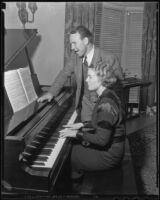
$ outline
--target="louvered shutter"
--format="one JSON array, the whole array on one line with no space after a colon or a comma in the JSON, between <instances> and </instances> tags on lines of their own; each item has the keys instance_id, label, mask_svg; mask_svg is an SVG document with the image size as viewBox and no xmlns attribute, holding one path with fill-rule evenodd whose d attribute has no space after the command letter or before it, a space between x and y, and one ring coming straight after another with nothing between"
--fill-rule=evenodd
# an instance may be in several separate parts
<instances>
[{"instance_id":1,"label":"louvered shutter","mask_svg":"<svg viewBox=\"0 0 160 200\"><path fill-rule=\"evenodd\" d=\"M127 47L126 56L126 69L130 72L130 76L139 76L137 77L141 78L141 56L142 36L143 17L143 13L133 12L127 14L127 32L126 49Z\"/></svg>"},{"instance_id":2,"label":"louvered shutter","mask_svg":"<svg viewBox=\"0 0 160 200\"><path fill-rule=\"evenodd\" d=\"M94 37L94 44L98 47L100 47L100 36L101 28L102 22L101 24L102 14L102 10L103 8L101 3L99 4L97 4L96 16L95 20L95 24Z\"/></svg>"},{"instance_id":3,"label":"louvered shutter","mask_svg":"<svg viewBox=\"0 0 160 200\"><path fill-rule=\"evenodd\" d=\"M124 14L122 10L108 8L104 6L103 9L103 14L101 18L101 23L100 42L100 47L105 51L109 51L116 55L119 59L120 63L121 61L122 48L124 29Z\"/></svg>"}]
</instances>

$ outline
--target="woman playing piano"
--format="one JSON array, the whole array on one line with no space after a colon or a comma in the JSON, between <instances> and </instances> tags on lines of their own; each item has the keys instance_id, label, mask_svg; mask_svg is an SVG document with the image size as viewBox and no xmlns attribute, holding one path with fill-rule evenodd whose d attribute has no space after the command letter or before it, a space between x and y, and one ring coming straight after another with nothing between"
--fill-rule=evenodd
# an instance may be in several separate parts
<instances>
[{"instance_id":1,"label":"woman playing piano","mask_svg":"<svg viewBox=\"0 0 160 200\"><path fill-rule=\"evenodd\" d=\"M109 65L101 61L95 66L90 66L88 70L88 75L86 81L88 84L88 89L92 91L96 91L99 98L95 106L92 114L92 118L91 122L81 123L77 123L69 125L66 125L64 129L60 132L61 137L70 137L75 138L72 149L71 158L71 163L72 169L71 173L72 179L77 180L81 180L85 171L104 170L112 168L119 166L123 158L124 152L125 134L125 116L121 101L120 100L113 90L113 88L116 84L117 81L114 75L114 71L111 71Z\"/></svg>"}]
</instances>

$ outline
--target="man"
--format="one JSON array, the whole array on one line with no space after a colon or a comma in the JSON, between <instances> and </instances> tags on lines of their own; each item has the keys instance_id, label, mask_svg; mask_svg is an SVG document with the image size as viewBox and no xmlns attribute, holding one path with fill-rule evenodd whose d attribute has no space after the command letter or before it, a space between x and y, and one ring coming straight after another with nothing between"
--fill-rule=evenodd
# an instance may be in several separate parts
<instances>
[{"instance_id":1,"label":"man","mask_svg":"<svg viewBox=\"0 0 160 200\"><path fill-rule=\"evenodd\" d=\"M79 113L81 117L81 122L90 121L92 112L92 111L97 99L97 94L88 90L87 84L85 81L87 74L88 68L91 64L96 65L97 62L102 61L107 63L112 69L116 75L118 80L123 79L122 69L117 58L113 54L109 53L105 53L98 48L94 46L92 33L84 26L78 26L71 31L70 35L70 39L71 49L74 52L71 54L71 58L69 62L60 72L53 83L48 93L47 93L38 99L39 103L45 100L51 101L51 99L58 95L58 94L65 84L69 76L74 75L76 82L76 91L75 108Z\"/></svg>"}]
</instances>

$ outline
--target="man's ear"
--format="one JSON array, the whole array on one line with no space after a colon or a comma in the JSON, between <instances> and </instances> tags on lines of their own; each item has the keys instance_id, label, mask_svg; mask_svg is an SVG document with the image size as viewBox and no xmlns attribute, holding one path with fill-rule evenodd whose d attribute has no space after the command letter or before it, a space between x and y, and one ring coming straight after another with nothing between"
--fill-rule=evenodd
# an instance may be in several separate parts
<instances>
[{"instance_id":1,"label":"man's ear","mask_svg":"<svg viewBox=\"0 0 160 200\"><path fill-rule=\"evenodd\" d=\"M85 36L83 40L85 45L87 45L89 42L88 38L86 37Z\"/></svg>"}]
</instances>

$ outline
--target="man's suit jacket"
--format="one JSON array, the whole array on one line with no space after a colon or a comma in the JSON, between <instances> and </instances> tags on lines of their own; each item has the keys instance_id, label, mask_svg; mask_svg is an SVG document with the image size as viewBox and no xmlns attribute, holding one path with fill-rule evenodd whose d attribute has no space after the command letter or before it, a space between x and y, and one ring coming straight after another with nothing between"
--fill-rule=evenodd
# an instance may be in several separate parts
<instances>
[{"instance_id":1,"label":"man's suit jacket","mask_svg":"<svg viewBox=\"0 0 160 200\"><path fill-rule=\"evenodd\" d=\"M74 53L72 53L71 58L69 62L60 72L53 83L49 91L50 92L54 95L52 96L57 96L57 95L65 84L68 78L69 77L73 75L74 75L76 83L77 88L76 91L76 96L75 105L76 109L78 107L81 93L82 81L82 59L81 59ZM119 79L123 79L122 69L118 60L116 56L110 53L107 53L103 51L96 47L95 48L95 49L93 57L91 64L96 65L97 62L101 60L104 61L112 66L112 68Z\"/></svg>"}]
</instances>

